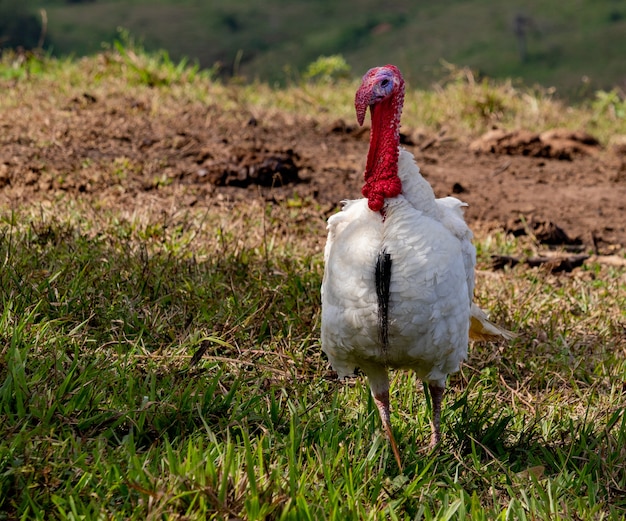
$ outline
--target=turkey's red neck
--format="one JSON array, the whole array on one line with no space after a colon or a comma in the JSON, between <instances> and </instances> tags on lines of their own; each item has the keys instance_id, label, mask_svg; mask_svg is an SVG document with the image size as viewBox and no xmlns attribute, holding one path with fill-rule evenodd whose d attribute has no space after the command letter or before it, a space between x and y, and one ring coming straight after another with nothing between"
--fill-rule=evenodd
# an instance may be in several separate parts
<instances>
[{"instance_id":1,"label":"turkey's red neck","mask_svg":"<svg viewBox=\"0 0 626 521\"><path fill-rule=\"evenodd\" d=\"M383 210L385 199L397 196L401 193L402 185L398 176L399 134L400 118L403 104L404 92L403 85L400 85L396 94L374 105L370 105L371 120L370 144L364 176L365 184L362 189L362 195L368 199L368 205L371 210L378 212Z\"/></svg>"}]
</instances>

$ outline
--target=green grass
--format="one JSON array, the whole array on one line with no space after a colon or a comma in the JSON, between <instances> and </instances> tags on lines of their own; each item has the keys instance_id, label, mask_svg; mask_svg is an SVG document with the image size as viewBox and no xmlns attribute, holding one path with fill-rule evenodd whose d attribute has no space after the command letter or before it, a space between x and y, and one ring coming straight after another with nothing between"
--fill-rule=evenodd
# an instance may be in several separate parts
<instances>
[{"instance_id":1,"label":"green grass","mask_svg":"<svg viewBox=\"0 0 626 521\"><path fill-rule=\"evenodd\" d=\"M372 0L353 2L288 2L273 0L265 2L262 7L249 0L203 2L193 1L99 1L72 4L51 0L31 0L32 11L44 6L48 15L48 35L57 56L90 54L100 51L102 43L114 40L118 25L127 28L151 50L166 48L177 61L186 55L208 69L218 62L226 73L283 84L301 74L309 63L321 55L343 54L357 77L372 66L391 62L399 66L414 86L424 88L446 76L441 59L461 67L468 66L490 77L521 79L528 87L538 83L546 88L555 87L560 96L578 98L592 95L595 90L623 87L622 50L626 44L626 9L614 0L567 2L529 0L522 5L480 0L448 0L432 4L397 0L384 6ZM531 20L527 33L527 60L521 60L513 25L518 14Z\"/></svg>"},{"instance_id":2,"label":"green grass","mask_svg":"<svg viewBox=\"0 0 626 521\"><path fill-rule=\"evenodd\" d=\"M331 378L319 345L319 288L323 271L321 247L325 216L314 202L305 200L159 212L97 207L63 197L51 205L23 203L0 211L0 519L530 519L626 519L626 416L624 410L626 371L626 275L624 270L592 263L570 276L520 268L478 277L477 300L496 320L521 333L510 345L475 344L462 371L450 378L442 419L444 441L438 452L428 452L429 409L420 384L411 373L394 373L392 384L392 423L404 458L405 472L400 475L380 427L378 415L362 376L340 384ZM127 47L81 62L33 58L20 64L5 56L0 72L7 93L0 100L4 114L16 114L26 105L40 111L83 92L141 94L159 100L159 111L175 110L179 103L221 102L225 105L312 115L320 105L329 108L328 118L350 113L351 82L294 86L286 90L221 84L202 72ZM501 84L474 83L459 78L439 92L416 91L407 96L408 125L416 125L431 107L430 128L445 124L463 136L474 135L496 118L527 121L524 107L535 106L534 125L577 125L595 120L605 140L624 125L618 114L583 105L566 110L552 99ZM490 253L529 251L536 246L497 233L478 237L480 267L486 269ZM48 138L43 130L27 127L24 131L38 146ZM502 108L485 115L484 99Z\"/></svg>"},{"instance_id":3,"label":"green grass","mask_svg":"<svg viewBox=\"0 0 626 521\"><path fill-rule=\"evenodd\" d=\"M0 508L7 518L50 519L86 518L227 517L293 519L472 519L623 518L626 511L626 416L623 409L626 343L623 330L626 295L623 272L598 270L590 280L544 277L535 271L507 272L495 281L479 279L479 300L524 335L510 346L476 345L464 370L451 378L443 418L445 441L438 453L425 452L429 434L427 406L419 382L410 374L398 373L393 382L393 421L407 469L399 476L362 377L343 386L330 380L318 343L321 261L319 252L306 252L306 237L297 230L290 245L263 234L263 221L270 229L289 215L287 209L258 206L234 212L234 230L189 214L166 225L119 220L115 215L101 216L98 224L86 220L80 207L62 218L51 214L6 214L0 227L2 268L1 377ZM190 360L201 347L205 353L196 365Z\"/></svg>"}]
</instances>

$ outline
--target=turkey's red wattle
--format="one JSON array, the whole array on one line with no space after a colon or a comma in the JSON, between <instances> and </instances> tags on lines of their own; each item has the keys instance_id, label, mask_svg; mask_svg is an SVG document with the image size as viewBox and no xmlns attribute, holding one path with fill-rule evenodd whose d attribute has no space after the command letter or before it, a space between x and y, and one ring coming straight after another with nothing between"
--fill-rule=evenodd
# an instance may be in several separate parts
<instances>
[{"instance_id":1,"label":"turkey's red wattle","mask_svg":"<svg viewBox=\"0 0 626 521\"><path fill-rule=\"evenodd\" d=\"M372 182L366 182L362 189L362 195L368 199L368 207L373 211L377 212L382 210L385 202L385 198L395 197L401 193L402 189L402 185L400 180L397 176L386 179L379 179Z\"/></svg>"},{"instance_id":2,"label":"turkey's red wattle","mask_svg":"<svg viewBox=\"0 0 626 521\"><path fill-rule=\"evenodd\" d=\"M386 199L398 196L402 190L402 185L398 175L399 139L399 127L404 95L404 83L400 82L395 95L376 104L370 106L372 124L370 136L370 146L368 154L366 170L364 174L365 184L362 189L362 195L368 199L368 207L373 211L382 211Z\"/></svg>"}]
</instances>

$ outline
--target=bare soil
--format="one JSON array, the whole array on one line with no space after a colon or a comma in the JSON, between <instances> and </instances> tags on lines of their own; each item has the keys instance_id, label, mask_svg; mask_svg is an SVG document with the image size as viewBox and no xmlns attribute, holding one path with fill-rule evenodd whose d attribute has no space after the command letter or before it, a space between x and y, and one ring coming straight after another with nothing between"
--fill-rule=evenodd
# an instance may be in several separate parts
<instances>
[{"instance_id":1,"label":"bare soil","mask_svg":"<svg viewBox=\"0 0 626 521\"><path fill-rule=\"evenodd\" d=\"M368 145L368 130L338 121L332 124L284 113L253 113L247 110L225 111L216 106L189 103L159 111L147 102L121 94L101 99L88 93L44 114L24 106L19 115L7 115L0 123L0 205L7 207L30 205L46 200L59 202L68 197L97 201L100 207L116 208L150 204L171 207L211 206L218 201L244 201L251 198L279 201L296 197L317 201L326 214L333 213L342 199L360 197L361 178ZM430 135L403 128L404 146L415 154L417 162L438 196L454 195L471 204L465 216L473 227L503 228L513 233L535 233L543 243L593 246L601 253L626 247L626 157L618 151L603 150L591 137L581 133L554 132L537 135L526 132L492 132L472 143L443 134Z\"/></svg>"}]
</instances>

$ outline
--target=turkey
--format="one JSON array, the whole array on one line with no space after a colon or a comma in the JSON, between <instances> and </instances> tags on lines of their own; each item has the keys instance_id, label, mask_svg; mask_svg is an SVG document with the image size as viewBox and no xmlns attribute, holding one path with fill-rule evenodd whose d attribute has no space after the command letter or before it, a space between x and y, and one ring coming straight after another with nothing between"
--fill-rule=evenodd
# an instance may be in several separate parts
<instances>
[{"instance_id":1,"label":"turkey","mask_svg":"<svg viewBox=\"0 0 626 521\"><path fill-rule=\"evenodd\" d=\"M358 366L367 376L371 392L399 469L402 469L400 454L391 429L390 417L388 369L412 369L429 389L432 403L431 447L440 441L440 411L447 375L456 371L467 355L469 338L513 337L511 333L489 322L485 313L472 302L474 286L475 249L471 242L472 234L464 220L463 209L466 204L453 197L436 199L430 185L421 175L412 155L399 147L399 126L404 97L404 80L398 68L392 65L370 69L365 75L355 97L355 105L358 122L362 126L368 106L371 113L370 145L364 174L363 199L344 201L342 210L328 219L328 236L324 253L325 267L321 291L322 297L321 345L339 379L352 374Z\"/></svg>"}]
</instances>

